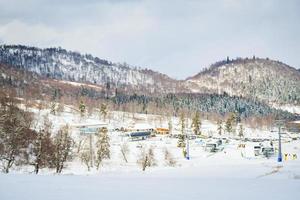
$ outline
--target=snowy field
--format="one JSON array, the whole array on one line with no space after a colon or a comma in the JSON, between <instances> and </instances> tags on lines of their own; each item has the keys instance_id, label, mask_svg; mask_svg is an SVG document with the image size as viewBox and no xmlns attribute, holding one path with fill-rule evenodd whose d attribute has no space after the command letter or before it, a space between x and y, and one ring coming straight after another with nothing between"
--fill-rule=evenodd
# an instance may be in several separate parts
<instances>
[{"instance_id":1,"label":"snowy field","mask_svg":"<svg viewBox=\"0 0 300 200\"><path fill-rule=\"evenodd\" d=\"M16 174L0 175L0 200L61 200L70 199L74 200L89 199L143 199L147 200L160 199L247 199L280 199L284 200L289 199L300 199L300 168L299 161L292 163L292 162L279 165L273 159L266 162L240 163L225 164L217 160L201 165L170 169L161 169L142 172L101 173L90 175L48 175ZM274 173L278 167L279 171Z\"/></svg>"},{"instance_id":2,"label":"snowy field","mask_svg":"<svg viewBox=\"0 0 300 200\"><path fill-rule=\"evenodd\" d=\"M261 156L255 157L253 153L253 147L257 142L248 141L243 143L247 147L243 148L238 147L241 141L232 139L225 145L223 150L215 153L205 151L201 140L190 140L190 160L186 160L182 154L182 150L176 146L178 139L165 136L158 136L142 141L129 141L120 136L120 132L112 131L116 128L125 127L144 128L149 127L167 127L169 118L159 116L116 112L112 112L107 120L111 142L111 159L105 160L99 170L92 168L89 172L86 167L78 158L68 163L61 175L54 174L54 170L42 169L39 175L34 175L32 167L14 167L9 174L0 174L0 200L51 200L70 199L75 200L88 199L143 199L147 200L164 199L249 199L300 199L300 158L294 159L289 158L278 164L276 154L268 159ZM137 162L137 158L141 150L140 146L153 148L157 164L142 171ZM72 113L70 109L66 110L58 116L49 115L56 131L63 124L77 124L82 122L76 114ZM255 130L245 127L245 137L252 138L270 139L274 140L274 146L278 146L276 140L278 135L272 131L259 129ZM292 140L288 135L284 135L282 149L283 153L295 154L300 155L300 140ZM207 136L216 136L217 125L211 122L203 120L202 125L202 133ZM176 161L176 166L168 166L163 158L165 149L168 149ZM129 148L128 162L124 162L120 153L120 145L126 141ZM85 118L84 123L99 123L100 119L96 114ZM38 119L49 113L49 110L39 111L32 109ZM174 132L178 131L178 118L171 118L174 125ZM78 132L74 128L72 135L79 141Z\"/></svg>"}]
</instances>

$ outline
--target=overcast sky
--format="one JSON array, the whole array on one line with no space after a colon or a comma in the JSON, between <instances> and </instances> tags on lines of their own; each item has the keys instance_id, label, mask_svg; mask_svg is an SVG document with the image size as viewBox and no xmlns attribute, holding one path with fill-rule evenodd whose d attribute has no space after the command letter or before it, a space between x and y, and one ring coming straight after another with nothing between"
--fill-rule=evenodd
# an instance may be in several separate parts
<instances>
[{"instance_id":1,"label":"overcast sky","mask_svg":"<svg viewBox=\"0 0 300 200\"><path fill-rule=\"evenodd\" d=\"M207 0L111 0L15 0L0 0L0 44L21 44L41 47L60 46L69 50L74 50L83 53L90 53L95 56L115 62L126 62L132 65L150 68L167 74L173 78L182 79L195 74L212 63L226 58L245 57L257 56L280 60L296 68L300 68L300 0Z\"/></svg>"}]
</instances>

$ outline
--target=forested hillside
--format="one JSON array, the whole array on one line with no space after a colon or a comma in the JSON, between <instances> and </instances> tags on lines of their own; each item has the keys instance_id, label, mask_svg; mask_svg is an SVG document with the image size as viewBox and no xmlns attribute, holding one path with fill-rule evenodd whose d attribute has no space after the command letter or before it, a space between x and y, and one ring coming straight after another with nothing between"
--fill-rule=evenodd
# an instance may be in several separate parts
<instances>
[{"instance_id":1,"label":"forested hillside","mask_svg":"<svg viewBox=\"0 0 300 200\"><path fill-rule=\"evenodd\" d=\"M49 48L43 49L18 45L2 45L0 48L0 63L7 64L14 67L37 73L43 77L61 80L81 82L82 83L91 83L107 87L120 88L132 91L142 91L145 93L163 93L180 91L180 83L163 74L147 69L143 69L130 66L127 64L113 63L106 60L95 57L89 54L81 54L77 52L68 51L61 48Z\"/></svg>"},{"instance_id":2,"label":"forested hillside","mask_svg":"<svg viewBox=\"0 0 300 200\"><path fill-rule=\"evenodd\" d=\"M187 79L186 82L186 86L195 92L221 93L225 92L232 96L241 96L253 99L261 100L267 103L286 103L298 105L300 104L300 72L297 70L281 62L268 59L256 58L254 57L250 59L242 59L240 58L232 60L228 59L223 61L218 62L212 65L207 69L201 72L195 76Z\"/></svg>"}]
</instances>

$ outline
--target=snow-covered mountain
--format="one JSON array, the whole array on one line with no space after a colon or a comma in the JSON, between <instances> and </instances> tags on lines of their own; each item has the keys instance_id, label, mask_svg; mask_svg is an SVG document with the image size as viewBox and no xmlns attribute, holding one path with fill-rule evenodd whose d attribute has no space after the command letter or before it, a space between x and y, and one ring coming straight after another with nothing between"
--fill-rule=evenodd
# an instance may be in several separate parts
<instances>
[{"instance_id":1,"label":"snow-covered mountain","mask_svg":"<svg viewBox=\"0 0 300 200\"><path fill-rule=\"evenodd\" d=\"M87 83L91 83L99 85L106 85L109 83L110 87L114 87L130 89L140 91L144 91L148 93L163 92L176 92L179 88L179 82L161 73L146 69L142 69L128 66L127 64L119 64L110 62L93 56L88 54L82 54L75 52L65 50L61 48L49 48L43 49L18 45L2 45L0 48L0 63L2 63L27 70L48 78L52 78L60 80L73 81Z\"/></svg>"},{"instance_id":2,"label":"snow-covered mountain","mask_svg":"<svg viewBox=\"0 0 300 200\"><path fill-rule=\"evenodd\" d=\"M0 48L0 63L33 72L43 77L60 80L92 84L107 87L120 89L124 91L130 91L134 93L148 94L181 93L211 93L223 94L224 92L232 96L240 96L256 100L261 100L271 104L287 104L300 105L300 71L281 62L268 59L256 58L247 59L238 58L234 60L226 60L215 63L205 70L196 75L185 80L176 80L171 78L166 75L147 69L132 67L126 64L113 63L88 54L82 54L70 51L60 48L49 48L43 49L18 45L2 45Z\"/></svg>"},{"instance_id":3,"label":"snow-covered mountain","mask_svg":"<svg viewBox=\"0 0 300 200\"><path fill-rule=\"evenodd\" d=\"M265 101L269 103L283 103L300 104L300 71L297 70L281 62L268 59L254 58L248 59L243 59L239 58L234 60L226 60L218 62L212 65L207 69L192 77L188 78L185 82L185 86L195 92L222 93L226 92L230 95L241 96Z\"/></svg>"}]
</instances>

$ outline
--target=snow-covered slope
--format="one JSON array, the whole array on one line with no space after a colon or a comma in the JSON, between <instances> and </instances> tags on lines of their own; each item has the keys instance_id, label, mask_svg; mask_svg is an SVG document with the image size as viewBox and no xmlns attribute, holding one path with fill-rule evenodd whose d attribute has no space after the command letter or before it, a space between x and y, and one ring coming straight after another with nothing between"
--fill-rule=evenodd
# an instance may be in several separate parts
<instances>
[{"instance_id":1,"label":"snow-covered slope","mask_svg":"<svg viewBox=\"0 0 300 200\"><path fill-rule=\"evenodd\" d=\"M280 62L267 59L253 58L251 59L240 59L223 61L215 63L208 69L186 80L185 85L194 92L198 92L221 93L225 92L231 95L241 96L262 100L269 102L283 103L287 103L299 105L300 103L300 74L298 70Z\"/></svg>"},{"instance_id":2,"label":"snow-covered slope","mask_svg":"<svg viewBox=\"0 0 300 200\"><path fill-rule=\"evenodd\" d=\"M79 53L65 50L61 48L52 48L42 49L31 47L16 45L2 45L0 48L0 63L8 64L20 68L36 73L45 77L69 81L86 82L105 86L109 83L109 87L119 87L117 88L128 87L137 90L142 90L144 89L151 93L156 92L175 92L179 84L176 80L174 80L163 74L146 69L133 68L126 64L118 64L97 58L87 54L84 55Z\"/></svg>"},{"instance_id":3,"label":"snow-covered slope","mask_svg":"<svg viewBox=\"0 0 300 200\"><path fill-rule=\"evenodd\" d=\"M212 65L207 69L194 76L183 81L173 79L163 74L151 70L132 67L126 64L119 64L110 62L93 56L88 54L82 54L70 51L60 48L52 48L42 49L31 47L16 45L2 45L0 48L0 63L5 64L30 71L42 76L60 80L93 84L100 85L105 87L121 89L127 91L140 92L144 94L179 93L221 93L225 92L231 96L240 96L257 100L261 100L270 103L300 105L300 71L281 62L268 59L255 58L251 58L220 61Z\"/></svg>"}]
</instances>

